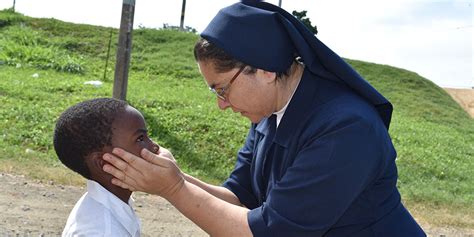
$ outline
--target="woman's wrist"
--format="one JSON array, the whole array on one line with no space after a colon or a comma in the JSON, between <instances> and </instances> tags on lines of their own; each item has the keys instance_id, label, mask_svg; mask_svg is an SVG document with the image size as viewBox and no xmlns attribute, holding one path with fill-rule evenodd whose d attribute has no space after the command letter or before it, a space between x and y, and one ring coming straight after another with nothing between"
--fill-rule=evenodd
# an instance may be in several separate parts
<instances>
[{"instance_id":1,"label":"woman's wrist","mask_svg":"<svg viewBox=\"0 0 474 237\"><path fill-rule=\"evenodd\" d=\"M178 196L180 192L182 192L184 186L187 181L185 179L183 174L182 177L178 182L177 182L173 185L167 188L167 190L162 190L164 191L160 194L158 195L164 198L170 202Z\"/></svg>"},{"instance_id":2,"label":"woman's wrist","mask_svg":"<svg viewBox=\"0 0 474 237\"><path fill-rule=\"evenodd\" d=\"M186 173L182 172L182 174L185 180L189 182L190 182L194 179L196 179L194 177Z\"/></svg>"},{"instance_id":3,"label":"woman's wrist","mask_svg":"<svg viewBox=\"0 0 474 237\"><path fill-rule=\"evenodd\" d=\"M229 233L237 233L237 236L250 236L251 234L247 221L247 215L248 209L236 206L221 199L215 196L198 186L184 179L183 182L179 189L171 195L165 198L169 202L188 218L209 234L212 236L229 236Z\"/></svg>"}]
</instances>

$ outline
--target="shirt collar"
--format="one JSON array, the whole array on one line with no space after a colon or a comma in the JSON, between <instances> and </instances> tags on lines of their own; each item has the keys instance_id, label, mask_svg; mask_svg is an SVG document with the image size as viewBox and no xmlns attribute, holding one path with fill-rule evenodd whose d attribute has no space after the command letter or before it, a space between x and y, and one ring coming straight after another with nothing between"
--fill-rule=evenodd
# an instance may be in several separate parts
<instances>
[{"instance_id":1,"label":"shirt collar","mask_svg":"<svg viewBox=\"0 0 474 237\"><path fill-rule=\"evenodd\" d=\"M133 209L133 200L131 197L128 202L128 205L112 193L106 189L98 183L92 180L87 180L87 191L91 197L95 200L100 203L112 213L126 230L127 230L132 237L140 230L140 224L138 219Z\"/></svg>"},{"instance_id":2,"label":"shirt collar","mask_svg":"<svg viewBox=\"0 0 474 237\"><path fill-rule=\"evenodd\" d=\"M304 122L311 112L311 106L315 106L310 102L314 100L315 93L318 86L318 79L312 77L315 76L305 68L303 74L294 94L285 109L286 116L282 117L278 128L275 135L274 142L284 147L288 147L289 143L296 131L299 127L304 125L303 120Z\"/></svg>"},{"instance_id":3,"label":"shirt collar","mask_svg":"<svg viewBox=\"0 0 474 237\"><path fill-rule=\"evenodd\" d=\"M277 125L277 129L279 125L281 120L284 115L287 108L295 93L298 87L301 80L302 79L299 79L297 84L288 100L284 107L280 110L276 112L272 113L275 114L277 116L276 121Z\"/></svg>"}]
</instances>

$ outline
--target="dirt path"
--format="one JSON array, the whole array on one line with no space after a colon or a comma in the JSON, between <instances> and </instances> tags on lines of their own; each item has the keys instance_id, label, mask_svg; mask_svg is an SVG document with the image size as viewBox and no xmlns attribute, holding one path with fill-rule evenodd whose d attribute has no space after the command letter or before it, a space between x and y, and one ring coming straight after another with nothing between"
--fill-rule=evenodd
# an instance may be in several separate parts
<instances>
[{"instance_id":1,"label":"dirt path","mask_svg":"<svg viewBox=\"0 0 474 237\"><path fill-rule=\"evenodd\" d=\"M75 203L82 195L85 191L81 187L58 185L50 182L46 183L29 179L22 176L16 176L8 174L0 173L0 236L60 236L70 211ZM142 222L142 236L208 236L204 232L187 219L163 199L158 197L141 193L134 194L136 211ZM428 236L442 237L474 237L473 230L445 227L433 227L428 224L421 223Z\"/></svg>"},{"instance_id":2,"label":"dirt path","mask_svg":"<svg viewBox=\"0 0 474 237\"><path fill-rule=\"evenodd\" d=\"M442 88L447 91L450 95L463 109L469 113L472 118L474 118L474 89L460 89L446 88Z\"/></svg>"},{"instance_id":3,"label":"dirt path","mask_svg":"<svg viewBox=\"0 0 474 237\"><path fill-rule=\"evenodd\" d=\"M69 186L58 185L51 183L44 183L27 179L21 176L15 176L7 174L0 174L0 236L60 236L70 211L76 202L84 192L84 188ZM135 209L142 222L142 236L208 236L204 232L187 219L163 199L158 197L141 193L134 194L135 202Z\"/></svg>"}]
</instances>

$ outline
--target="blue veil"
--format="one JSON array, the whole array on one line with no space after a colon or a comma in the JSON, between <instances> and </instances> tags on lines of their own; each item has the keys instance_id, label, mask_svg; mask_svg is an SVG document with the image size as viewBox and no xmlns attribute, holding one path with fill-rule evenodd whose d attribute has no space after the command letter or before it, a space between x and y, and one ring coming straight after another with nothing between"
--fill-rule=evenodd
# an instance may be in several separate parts
<instances>
[{"instance_id":1,"label":"blue veil","mask_svg":"<svg viewBox=\"0 0 474 237\"><path fill-rule=\"evenodd\" d=\"M307 69L320 78L344 83L355 92L374 105L388 130L393 108L390 102L359 75L356 71L312 34L299 20L284 10L269 3L256 1L244 1L221 9L201 34L201 37L213 43L238 60L248 65L268 71L275 72L285 72L297 56L301 57Z\"/></svg>"}]
</instances>

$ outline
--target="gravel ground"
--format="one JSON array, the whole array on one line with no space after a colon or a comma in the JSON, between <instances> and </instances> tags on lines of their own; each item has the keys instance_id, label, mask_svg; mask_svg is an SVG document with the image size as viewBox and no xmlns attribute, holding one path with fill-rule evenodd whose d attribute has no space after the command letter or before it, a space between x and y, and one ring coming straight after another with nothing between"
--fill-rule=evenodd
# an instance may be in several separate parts
<instances>
[{"instance_id":1,"label":"gravel ground","mask_svg":"<svg viewBox=\"0 0 474 237\"><path fill-rule=\"evenodd\" d=\"M0 173L0 224L0 236L60 236L70 211L85 191L83 187L67 186L55 184L51 182L46 183L29 179L25 177ZM142 222L142 236L207 236L207 234L187 219L165 200L159 197L141 193L134 193L135 209ZM429 236L442 237L474 237L474 230L449 227L435 227L425 223L420 223Z\"/></svg>"}]
</instances>

